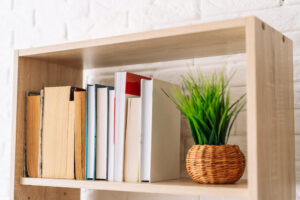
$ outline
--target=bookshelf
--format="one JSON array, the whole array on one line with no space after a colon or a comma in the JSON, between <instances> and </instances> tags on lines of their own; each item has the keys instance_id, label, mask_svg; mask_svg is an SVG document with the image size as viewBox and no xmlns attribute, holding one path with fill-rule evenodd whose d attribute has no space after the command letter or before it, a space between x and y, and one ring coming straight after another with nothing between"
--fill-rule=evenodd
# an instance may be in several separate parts
<instances>
[{"instance_id":1,"label":"bookshelf","mask_svg":"<svg viewBox=\"0 0 300 200\"><path fill-rule=\"evenodd\" d=\"M238 19L146 32L107 38L48 46L15 51L14 89L13 108L12 150L11 175L11 199L80 199L80 188L99 190L195 195L237 197L247 197L252 200L263 200L267 199L280 200L294 200L296 195L295 188L295 170L294 121L293 72L292 41L260 20L254 17L247 17ZM82 86L83 69L165 61L230 54L247 53L247 125L248 179L232 185L203 185L194 183L189 180L182 179L153 183L121 183L94 181L60 180L54 179L27 178L23 177L24 161L24 121L25 91L32 90L39 90L46 86L72 85L78 87Z\"/></svg>"}]
</instances>

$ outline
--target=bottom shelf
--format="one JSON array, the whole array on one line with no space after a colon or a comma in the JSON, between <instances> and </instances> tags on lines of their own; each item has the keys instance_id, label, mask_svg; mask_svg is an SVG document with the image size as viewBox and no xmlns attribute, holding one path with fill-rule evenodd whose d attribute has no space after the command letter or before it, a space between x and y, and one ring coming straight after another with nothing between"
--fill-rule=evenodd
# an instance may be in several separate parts
<instances>
[{"instance_id":1,"label":"bottom shelf","mask_svg":"<svg viewBox=\"0 0 300 200\"><path fill-rule=\"evenodd\" d=\"M198 184L190 180L191 179L183 178L174 180L158 182L154 183L138 183L118 182L96 181L76 180L54 179L32 178L21 178L20 182L21 185L40 186L58 187L73 188L82 188L96 190L121 191L132 192L155 193L168 194L187 195L191 195L225 197L247 197L248 195L247 180L242 180L235 184L218 185Z\"/></svg>"}]
</instances>

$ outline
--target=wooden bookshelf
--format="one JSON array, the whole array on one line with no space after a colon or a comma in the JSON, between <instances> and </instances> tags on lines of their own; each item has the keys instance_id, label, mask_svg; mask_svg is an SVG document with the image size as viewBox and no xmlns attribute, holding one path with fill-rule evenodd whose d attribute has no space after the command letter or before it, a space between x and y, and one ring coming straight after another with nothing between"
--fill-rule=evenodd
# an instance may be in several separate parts
<instances>
[{"instance_id":1,"label":"wooden bookshelf","mask_svg":"<svg viewBox=\"0 0 300 200\"><path fill-rule=\"evenodd\" d=\"M73 188L83 188L95 190L123 191L130 192L155 193L167 194L190 195L199 195L223 197L248 197L247 183L244 179L235 184L219 185L208 185L202 184L202 185L192 182L192 179L185 178L174 180L152 183L136 183L118 182L96 181L88 181L68 180L33 178L21 178L21 184L25 185L38 186L60 187Z\"/></svg>"},{"instance_id":2,"label":"wooden bookshelf","mask_svg":"<svg viewBox=\"0 0 300 200\"><path fill-rule=\"evenodd\" d=\"M237 19L147 32L100 39L91 40L15 51L14 89L13 110L11 181L11 199L26 199L35 200L58 199L80 199L80 188L86 188L96 190L103 190L158 193L236 197L247 197L252 200L292 200L296 199L295 184L294 108L293 85L293 64L292 41L279 32L255 17ZM55 86L70 85L81 87L84 69L184 59L231 54L246 53L247 57L247 125L248 178L246 182L242 181L232 185L200 185L184 179L154 183L117 183L97 181L85 181L46 179L23 178L24 162L24 119L25 91L39 90L46 86Z\"/></svg>"}]
</instances>

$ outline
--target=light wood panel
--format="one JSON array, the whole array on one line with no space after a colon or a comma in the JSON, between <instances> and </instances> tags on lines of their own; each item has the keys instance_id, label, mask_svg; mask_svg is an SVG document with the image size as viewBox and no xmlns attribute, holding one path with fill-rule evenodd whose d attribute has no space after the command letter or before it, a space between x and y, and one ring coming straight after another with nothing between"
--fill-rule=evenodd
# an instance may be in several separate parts
<instances>
[{"instance_id":1,"label":"light wood panel","mask_svg":"<svg viewBox=\"0 0 300 200\"><path fill-rule=\"evenodd\" d=\"M34 200L49 199L79 199L80 195L80 190L76 189L51 188L43 187L32 187L20 185L20 177L22 177L24 172L24 143L25 135L24 137L25 97L25 91L39 91L45 86L56 86L71 85L80 87L82 83L82 69L79 67L73 67L54 64L29 58L22 58L18 57L18 52L16 52L15 58L14 85L14 106L13 113L14 111L13 126L12 148L11 177L11 199L29 199Z\"/></svg>"},{"instance_id":2,"label":"light wood panel","mask_svg":"<svg viewBox=\"0 0 300 200\"><path fill-rule=\"evenodd\" d=\"M35 48L24 50L20 50L20 56L30 57L68 65L78 65L87 68L91 68L123 65L154 62L174 60L230 54L245 52L245 24L246 18L230 20L222 22L218 22L167 29L106 38L64 44L45 47Z\"/></svg>"},{"instance_id":3,"label":"light wood panel","mask_svg":"<svg viewBox=\"0 0 300 200\"><path fill-rule=\"evenodd\" d=\"M40 186L66 187L69 188L81 188L97 190L123 191L130 192L157 193L167 194L190 195L200 195L220 197L247 197L248 193L247 182L243 180L236 184L218 185L197 184L189 179L182 179L174 180L152 183L134 183L118 182L96 181L63 180L55 179L28 178L21 178L21 184L25 185Z\"/></svg>"},{"instance_id":4,"label":"light wood panel","mask_svg":"<svg viewBox=\"0 0 300 200\"><path fill-rule=\"evenodd\" d=\"M292 41L287 38L266 24L255 18L249 18L247 24L246 42L248 67L247 70L247 92L248 102L247 106L248 130L247 138L248 144L248 171L249 193L251 200L293 200L296 198L295 185L295 155L294 116L293 75Z\"/></svg>"}]
</instances>

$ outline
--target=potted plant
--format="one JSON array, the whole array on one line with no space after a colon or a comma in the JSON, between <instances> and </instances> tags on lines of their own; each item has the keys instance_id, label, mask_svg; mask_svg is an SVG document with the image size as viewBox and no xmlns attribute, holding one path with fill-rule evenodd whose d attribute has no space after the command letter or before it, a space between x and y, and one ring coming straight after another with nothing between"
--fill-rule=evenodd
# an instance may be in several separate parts
<instances>
[{"instance_id":1,"label":"potted plant","mask_svg":"<svg viewBox=\"0 0 300 200\"><path fill-rule=\"evenodd\" d=\"M230 92L228 87L231 78L226 79L224 73L214 73L206 77L199 71L198 76L194 77L191 71L182 77L182 87L174 86L173 94L167 94L170 99L175 103L178 108L187 119L195 144L188 151L186 159L186 168L189 175L193 180L199 183L206 183L217 184L234 183L240 179L244 172L245 166L245 157L237 145L228 145L227 143L233 124L246 102L246 94L242 95L239 99L230 104Z\"/></svg>"}]
</instances>

